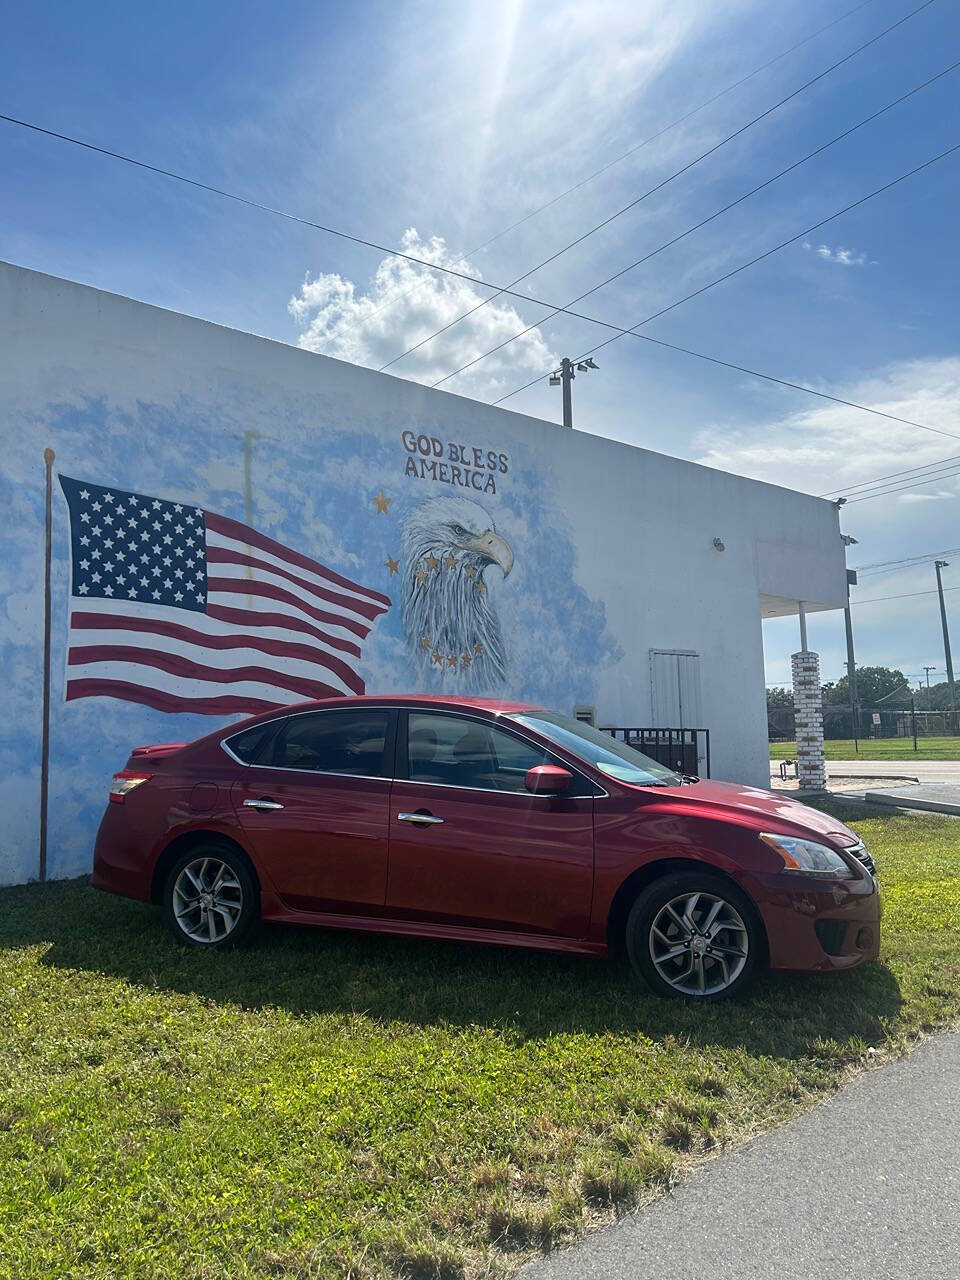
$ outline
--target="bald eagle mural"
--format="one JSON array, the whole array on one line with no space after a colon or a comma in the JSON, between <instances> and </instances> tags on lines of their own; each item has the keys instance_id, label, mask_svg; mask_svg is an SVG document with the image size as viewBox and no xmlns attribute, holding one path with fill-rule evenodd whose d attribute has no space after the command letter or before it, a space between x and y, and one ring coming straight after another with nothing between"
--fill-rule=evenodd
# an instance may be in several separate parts
<instances>
[{"instance_id":1,"label":"bald eagle mural","mask_svg":"<svg viewBox=\"0 0 960 1280\"><path fill-rule=\"evenodd\" d=\"M507 658L498 612L489 595L487 577L493 572L507 579L515 561L512 548L497 531L493 519L481 504L465 497L446 496L429 499L412 510L405 520L402 536L403 582L403 623L409 647L420 670L431 672L433 681L449 691L491 691L502 684L507 674Z\"/></svg>"}]
</instances>

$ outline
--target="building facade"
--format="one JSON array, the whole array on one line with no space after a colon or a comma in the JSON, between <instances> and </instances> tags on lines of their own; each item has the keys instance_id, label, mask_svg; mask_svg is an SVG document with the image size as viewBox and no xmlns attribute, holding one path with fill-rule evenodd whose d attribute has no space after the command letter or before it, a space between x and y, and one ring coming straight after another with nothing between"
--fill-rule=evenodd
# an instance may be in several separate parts
<instances>
[{"instance_id":1,"label":"building facade","mask_svg":"<svg viewBox=\"0 0 960 1280\"><path fill-rule=\"evenodd\" d=\"M776 614L842 608L846 597L844 551L835 507L828 502L548 423L20 268L0 264L0 385L4 521L0 536L0 652L6 677L0 735L4 822L0 837L0 884L36 877L43 773L47 772L47 874L66 877L89 870L93 839L111 776L135 744L190 739L258 708L330 693L419 690L501 695L564 709L593 708L599 725L709 728L713 776L767 786L768 766L761 619ZM44 644L49 626L49 742L44 760Z\"/></svg>"}]
</instances>

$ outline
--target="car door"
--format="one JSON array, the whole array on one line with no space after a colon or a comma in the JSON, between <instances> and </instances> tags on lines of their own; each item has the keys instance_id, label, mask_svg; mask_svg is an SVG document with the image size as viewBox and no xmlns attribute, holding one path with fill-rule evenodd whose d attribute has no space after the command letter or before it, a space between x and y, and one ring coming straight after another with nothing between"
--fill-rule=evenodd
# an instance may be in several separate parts
<instances>
[{"instance_id":1,"label":"car door","mask_svg":"<svg viewBox=\"0 0 960 1280\"><path fill-rule=\"evenodd\" d=\"M578 775L570 793L559 796L530 794L523 785L527 769L543 763L564 763L523 737L488 720L450 713L413 711L401 716L397 776L393 784L390 809L390 863L386 907L388 916L486 929L580 938L588 931L593 883L593 784Z\"/></svg>"},{"instance_id":2,"label":"car door","mask_svg":"<svg viewBox=\"0 0 960 1280\"><path fill-rule=\"evenodd\" d=\"M382 915L387 883L388 820L396 713L384 707L303 712L285 718L254 764L243 769L232 790L233 809L264 870L285 902L296 910L363 915Z\"/></svg>"}]
</instances>

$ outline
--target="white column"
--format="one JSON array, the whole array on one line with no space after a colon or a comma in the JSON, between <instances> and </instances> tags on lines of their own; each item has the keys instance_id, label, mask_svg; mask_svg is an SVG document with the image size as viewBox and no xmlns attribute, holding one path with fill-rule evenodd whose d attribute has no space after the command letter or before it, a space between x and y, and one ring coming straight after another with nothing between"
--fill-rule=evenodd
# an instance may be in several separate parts
<instances>
[{"instance_id":1,"label":"white column","mask_svg":"<svg viewBox=\"0 0 960 1280\"><path fill-rule=\"evenodd\" d=\"M804 788L823 790L826 784L823 725L819 656L807 649L791 655L796 736L800 786Z\"/></svg>"}]
</instances>

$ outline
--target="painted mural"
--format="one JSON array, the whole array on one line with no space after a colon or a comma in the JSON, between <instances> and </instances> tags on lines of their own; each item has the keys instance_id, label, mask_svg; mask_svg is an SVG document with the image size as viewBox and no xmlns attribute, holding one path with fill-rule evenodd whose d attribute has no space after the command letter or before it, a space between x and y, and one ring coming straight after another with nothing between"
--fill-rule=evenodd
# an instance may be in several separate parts
<instances>
[{"instance_id":1,"label":"painted mural","mask_svg":"<svg viewBox=\"0 0 960 1280\"><path fill-rule=\"evenodd\" d=\"M49 405L34 414L35 431L14 438L0 497L21 519L8 535L0 577L5 611L0 621L0 659L12 679L9 714L0 725L0 795L17 796L17 819L0 840L0 883L27 879L33 872L37 808L21 797L40 793L40 697L37 657L42 605L44 446L51 452L51 694L49 775L50 875L86 872L110 776L136 744L199 737L220 721L307 698L361 692L417 690L501 695L565 707L595 701L596 677L623 654L606 628L604 604L579 583L573 534L554 496L550 467L521 441L509 449L391 424L381 415L369 430L344 429L316 418L305 401L278 408L250 394L228 409L179 396L175 401L113 404L103 398Z\"/></svg>"}]
</instances>

